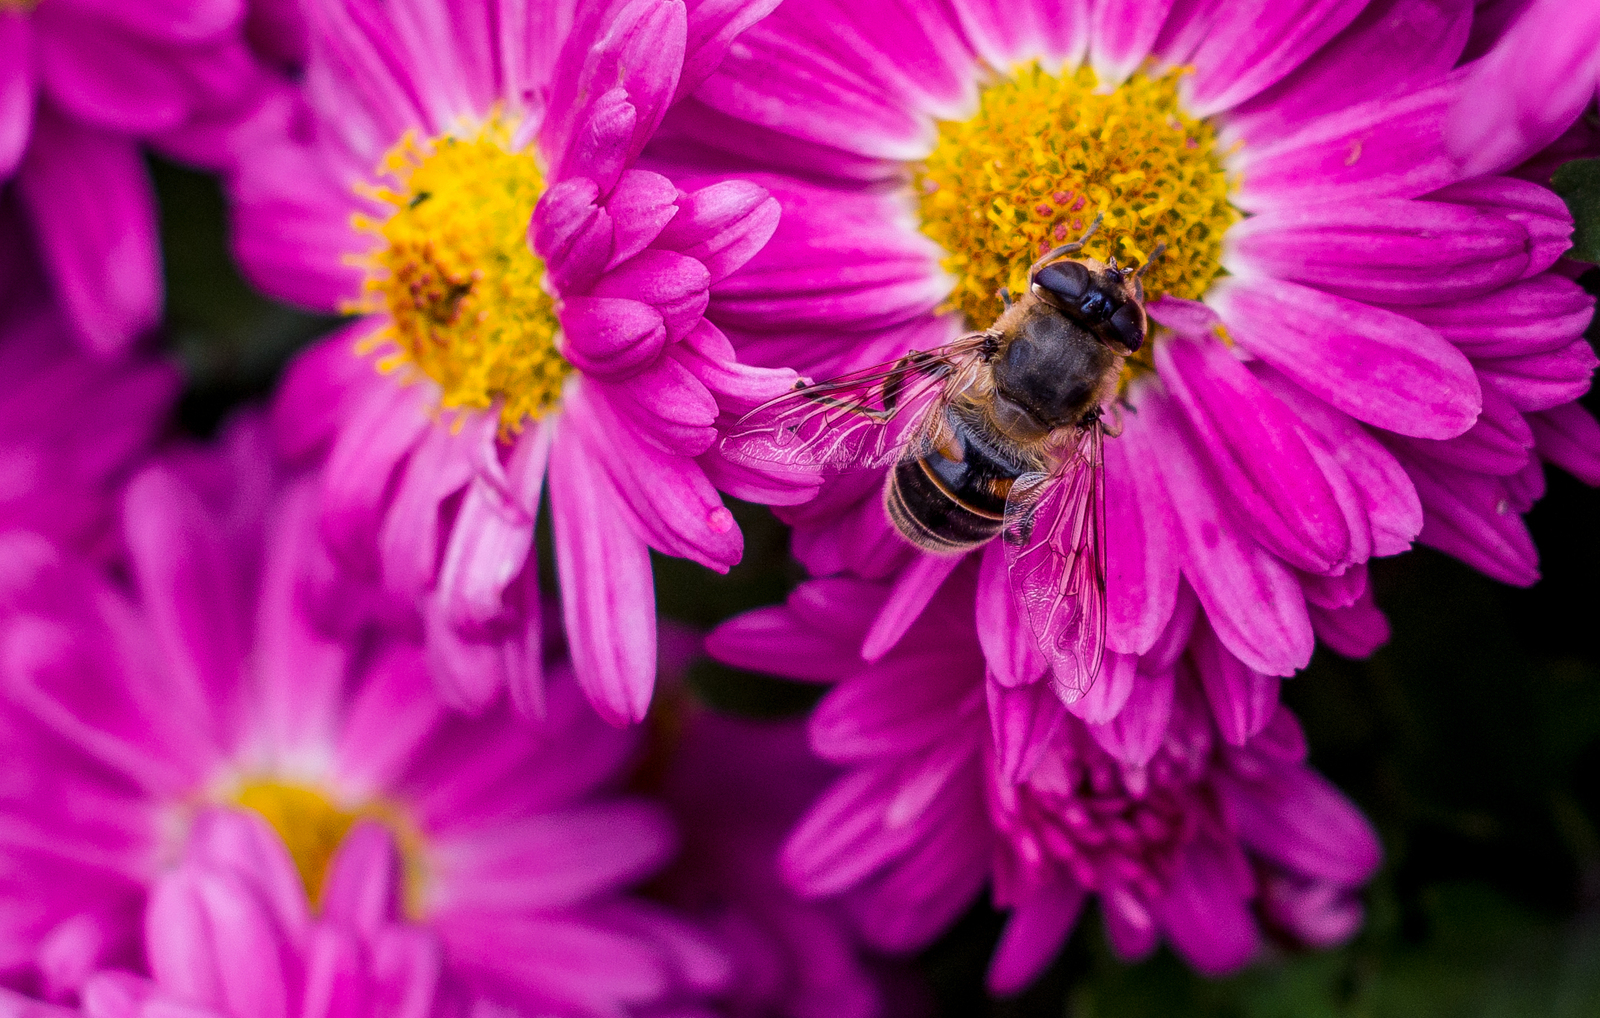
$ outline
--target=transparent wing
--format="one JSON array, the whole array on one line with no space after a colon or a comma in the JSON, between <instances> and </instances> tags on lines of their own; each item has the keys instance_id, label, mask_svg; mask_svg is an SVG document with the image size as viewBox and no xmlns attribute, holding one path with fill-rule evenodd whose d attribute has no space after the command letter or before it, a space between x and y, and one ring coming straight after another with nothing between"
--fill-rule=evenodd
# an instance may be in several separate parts
<instances>
[{"instance_id":1,"label":"transparent wing","mask_svg":"<svg viewBox=\"0 0 1600 1018\"><path fill-rule=\"evenodd\" d=\"M1075 701L1087 691L1097 677L1103 659L1106 636L1106 574L1102 539L1105 515L1101 426L1097 423L1079 431L1076 446L1052 473L1028 473L1014 481L1006 506L1002 533L1012 595L1051 668L1053 685L1065 703Z\"/></svg>"},{"instance_id":2,"label":"transparent wing","mask_svg":"<svg viewBox=\"0 0 1600 1018\"><path fill-rule=\"evenodd\" d=\"M926 410L942 395L968 383L989 334L971 333L937 350L911 353L902 358L817 383L798 383L794 390L755 409L738 420L721 439L721 450L732 459L757 466L818 467L829 470L878 467L895 462L919 431Z\"/></svg>"}]
</instances>

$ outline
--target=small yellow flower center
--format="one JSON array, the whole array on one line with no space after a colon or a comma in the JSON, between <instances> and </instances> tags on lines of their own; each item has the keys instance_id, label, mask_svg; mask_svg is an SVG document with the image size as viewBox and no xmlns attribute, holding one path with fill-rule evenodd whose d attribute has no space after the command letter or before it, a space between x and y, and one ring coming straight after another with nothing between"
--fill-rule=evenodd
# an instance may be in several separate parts
<instances>
[{"instance_id":1,"label":"small yellow flower center","mask_svg":"<svg viewBox=\"0 0 1600 1018\"><path fill-rule=\"evenodd\" d=\"M1167 250L1142 278L1147 301L1166 294L1196 300L1219 274L1222 236L1241 215L1228 201L1230 186L1211 124L1184 113L1178 98L1179 71L1152 77L1140 71L1114 90L1100 91L1091 68L1054 76L1033 63L983 88L978 114L967 121L940 123L937 147L913 172L923 232L948 251L941 264L958 280L943 309L963 312L970 328L986 327L1003 309L996 293L1003 285L1016 295L1026 291L1028 268L1042 253L1080 237L1100 213L1102 224L1077 257L1116 258L1121 265L1142 265L1159 243Z\"/></svg>"},{"instance_id":2,"label":"small yellow flower center","mask_svg":"<svg viewBox=\"0 0 1600 1018\"><path fill-rule=\"evenodd\" d=\"M380 238L382 244L359 260L367 269L363 296L349 311L386 314L389 321L373 342L392 345L392 352L379 362L384 370L410 365L438 383L443 408L499 408L502 433L515 432L526 418L539 418L555 406L571 366L556 349L558 322L552 299L543 287L544 265L527 244L528 223L543 189L543 177L532 150L512 150L510 125L496 113L472 136L445 135L422 142L409 133L386 154L379 171L391 184L374 188L370 194L393 209L385 220L357 214L355 227Z\"/></svg>"},{"instance_id":3,"label":"small yellow flower center","mask_svg":"<svg viewBox=\"0 0 1600 1018\"><path fill-rule=\"evenodd\" d=\"M373 819L387 826L397 839L405 871L405 892L407 912L417 914L421 879L421 842L419 833L401 810L391 804L377 802L344 809L314 787L266 779L242 783L230 797L233 804L255 811L265 818L286 844L310 900L318 903L331 858L351 829L360 819Z\"/></svg>"}]
</instances>

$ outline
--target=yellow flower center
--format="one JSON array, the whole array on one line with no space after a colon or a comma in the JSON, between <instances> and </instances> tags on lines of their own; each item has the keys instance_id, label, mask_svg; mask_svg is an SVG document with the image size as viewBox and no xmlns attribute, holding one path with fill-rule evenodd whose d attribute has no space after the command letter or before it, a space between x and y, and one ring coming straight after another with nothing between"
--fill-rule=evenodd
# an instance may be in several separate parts
<instances>
[{"instance_id":1,"label":"yellow flower center","mask_svg":"<svg viewBox=\"0 0 1600 1018\"><path fill-rule=\"evenodd\" d=\"M1185 114L1178 99L1179 71L1152 77L1140 71L1112 91L1098 91L1095 73L1087 67L1056 77L1033 63L983 88L978 114L967 121L940 123L938 146L914 172L923 232L948 251L941 264L958 280L943 309L961 311L971 329L989 326L1003 309L996 293L1003 285L1016 295L1026 291L1028 268L1042 253L1081 236L1098 214L1104 216L1100 228L1076 257L1116 258L1121 265L1143 264L1159 243L1167 249L1142 279L1148 301L1166 294L1196 300L1219 274L1222 236L1241 215L1228 201L1230 186L1210 123Z\"/></svg>"},{"instance_id":2,"label":"yellow flower center","mask_svg":"<svg viewBox=\"0 0 1600 1018\"><path fill-rule=\"evenodd\" d=\"M555 347L559 325L552 299L543 287L544 265L527 243L529 221L543 189L543 177L533 151L511 149L511 126L496 113L471 137L447 135L421 142L410 132L385 155L379 171L392 183L373 189L370 194L393 209L384 220L357 214L355 227L378 237L383 243L359 261L368 269L362 298L347 310L386 314L388 321L373 343L392 345L392 352L379 361L383 371L410 365L438 383L443 408L499 408L502 433L515 432L526 418L538 418L557 405L565 378L573 369Z\"/></svg>"},{"instance_id":3,"label":"yellow flower center","mask_svg":"<svg viewBox=\"0 0 1600 1018\"><path fill-rule=\"evenodd\" d=\"M373 802L346 809L334 803L321 791L309 786L265 779L243 783L230 797L234 804L260 813L285 842L310 899L318 903L330 861L344 838L359 819L373 819L387 826L397 839L405 872L404 890L407 913L416 916L419 907L421 886L421 836L403 812L391 803Z\"/></svg>"}]
</instances>

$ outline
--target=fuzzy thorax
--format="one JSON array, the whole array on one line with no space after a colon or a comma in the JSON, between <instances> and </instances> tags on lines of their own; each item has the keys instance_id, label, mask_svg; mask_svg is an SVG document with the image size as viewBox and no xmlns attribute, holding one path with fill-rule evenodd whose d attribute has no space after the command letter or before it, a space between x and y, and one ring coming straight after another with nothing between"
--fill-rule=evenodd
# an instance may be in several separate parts
<instances>
[{"instance_id":1,"label":"fuzzy thorax","mask_svg":"<svg viewBox=\"0 0 1600 1018\"><path fill-rule=\"evenodd\" d=\"M386 370L411 366L437 383L443 408L498 409L503 434L549 412L558 403L563 381L573 369L557 349L558 322L553 300L544 287L545 267L526 241L528 224L545 183L532 149L512 149L512 126L496 114L474 134L419 140L409 132L385 157L379 172L389 182L368 192L392 210L384 219L357 214L354 225L382 242L360 260L367 273L362 298L348 310L386 315L387 323L372 342L391 348L379 365Z\"/></svg>"}]
</instances>

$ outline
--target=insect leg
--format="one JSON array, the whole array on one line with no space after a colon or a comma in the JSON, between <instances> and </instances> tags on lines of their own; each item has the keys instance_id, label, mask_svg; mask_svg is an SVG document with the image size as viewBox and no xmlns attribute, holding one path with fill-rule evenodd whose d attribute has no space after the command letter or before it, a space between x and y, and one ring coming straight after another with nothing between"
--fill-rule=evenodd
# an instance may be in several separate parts
<instances>
[{"instance_id":1,"label":"insect leg","mask_svg":"<svg viewBox=\"0 0 1600 1018\"><path fill-rule=\"evenodd\" d=\"M1002 287L997 291L997 295L1002 301L1005 309L1009 309L1012 305L1014 300L1008 287Z\"/></svg>"},{"instance_id":2,"label":"insect leg","mask_svg":"<svg viewBox=\"0 0 1600 1018\"><path fill-rule=\"evenodd\" d=\"M1084 245L1097 231L1103 219L1103 213L1099 213L1084 233L1077 240L1061 245L1045 254L1033 264L1029 271L1030 280L1039 269L1064 255L1080 250Z\"/></svg>"}]
</instances>

